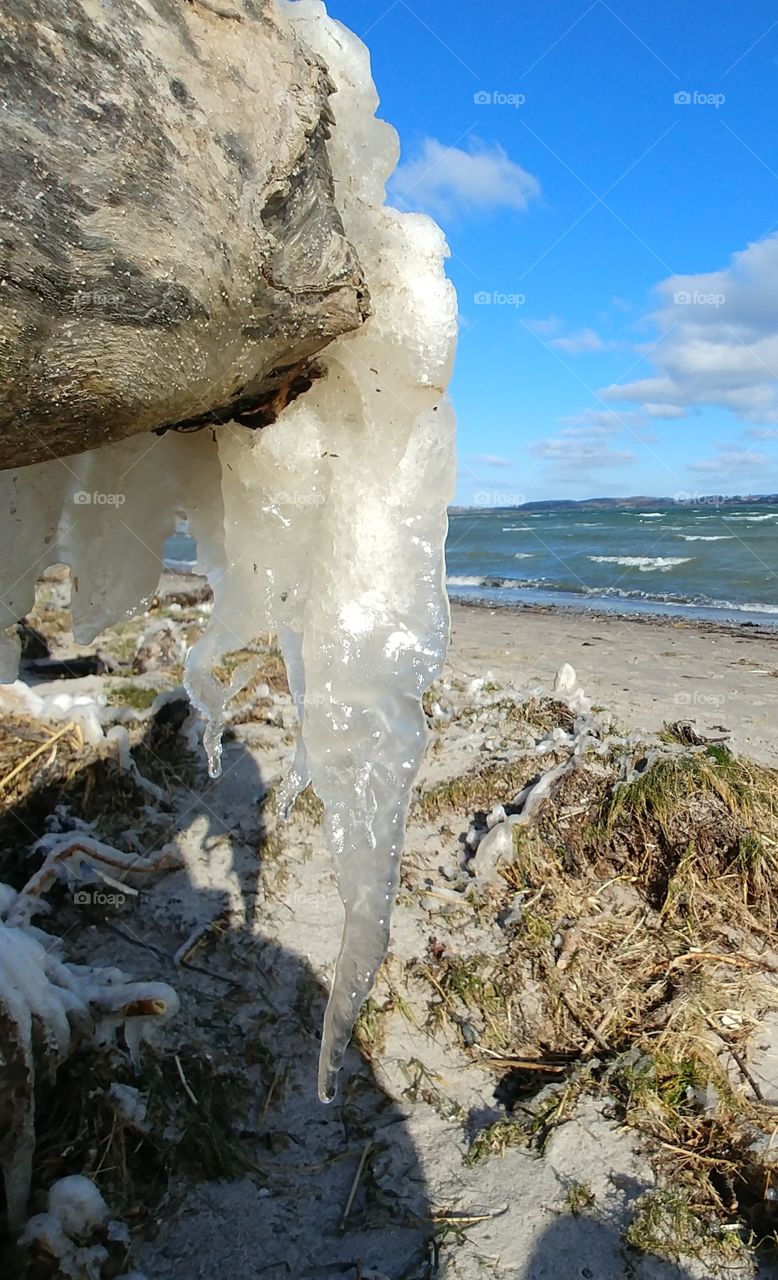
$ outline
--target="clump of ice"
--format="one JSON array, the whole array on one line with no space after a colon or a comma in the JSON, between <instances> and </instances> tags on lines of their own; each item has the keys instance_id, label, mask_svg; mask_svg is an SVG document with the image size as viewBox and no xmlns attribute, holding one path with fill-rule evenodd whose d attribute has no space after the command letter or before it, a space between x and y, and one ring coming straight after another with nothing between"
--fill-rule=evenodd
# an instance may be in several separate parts
<instances>
[{"instance_id":1,"label":"clump of ice","mask_svg":"<svg viewBox=\"0 0 778 1280\"><path fill-rule=\"evenodd\" d=\"M420 697L440 671L449 624L443 572L446 508L453 489L453 415L445 399L456 337L456 298L444 275L445 241L432 220L384 206L384 186L400 154L395 131L374 117L378 102L366 48L315 0L298 0L283 7L299 35L326 64L338 90L331 101L335 124L327 144L338 208L369 285L372 315L361 329L330 344L321 360L326 375L260 434L230 424L213 433L134 438L64 462L54 461L0 476L0 508L10 511L3 533L10 570L0 582L1 628L30 610L36 577L51 562L72 566L74 633L84 641L139 606L156 589L164 540L185 513L215 595L207 631L189 654L187 684L193 700L209 721L204 735L212 773L218 773L223 718L230 698L252 676L254 661L239 666L227 688L212 673L222 656L269 630L278 635L300 724L296 754L284 798L287 808L309 781L321 798L346 919L324 1026L319 1082L320 1097L330 1099L355 1019L386 951L411 789L427 737Z\"/></svg>"},{"instance_id":2,"label":"clump of ice","mask_svg":"<svg viewBox=\"0 0 778 1280\"><path fill-rule=\"evenodd\" d=\"M60 941L29 923L32 915L43 906L37 896L40 886L35 877L19 894L0 884L0 1010L8 1031L6 1040L16 1083L13 1114L4 1135L0 1159L9 1222L13 1228L22 1225L29 1190L35 1139L35 1091L38 1080L53 1077L80 1037L104 1044L123 1026L129 1050L133 1053L153 1025L166 1021L178 1011L178 999L173 989L161 983L132 983L121 970L69 964L62 959ZM66 1205L78 1203L88 1218L87 1191L79 1199L77 1181L68 1178L57 1193L61 1213L48 1210L58 1224L55 1234L64 1230ZM75 1220L72 1215L66 1220L71 1226Z\"/></svg>"},{"instance_id":3,"label":"clump of ice","mask_svg":"<svg viewBox=\"0 0 778 1280\"><path fill-rule=\"evenodd\" d=\"M94 1183L88 1178L82 1175L71 1175L58 1180L48 1191L48 1212L60 1222L65 1232L71 1237L81 1237L89 1235L108 1220L109 1214L108 1206Z\"/></svg>"}]
</instances>

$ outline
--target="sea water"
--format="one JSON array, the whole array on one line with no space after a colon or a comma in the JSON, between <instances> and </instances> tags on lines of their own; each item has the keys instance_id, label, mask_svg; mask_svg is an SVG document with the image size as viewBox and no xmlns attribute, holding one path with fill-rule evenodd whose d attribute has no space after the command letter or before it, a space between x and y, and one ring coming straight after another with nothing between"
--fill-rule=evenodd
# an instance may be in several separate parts
<instances>
[{"instance_id":1,"label":"sea water","mask_svg":"<svg viewBox=\"0 0 778 1280\"><path fill-rule=\"evenodd\" d=\"M755 503L738 506L707 504L695 506L674 503L654 506L647 510L578 507L536 512L521 509L464 511L451 514L446 554L448 591L452 598L507 604L552 604L629 613L665 613L704 618L778 624L778 507Z\"/></svg>"}]
</instances>

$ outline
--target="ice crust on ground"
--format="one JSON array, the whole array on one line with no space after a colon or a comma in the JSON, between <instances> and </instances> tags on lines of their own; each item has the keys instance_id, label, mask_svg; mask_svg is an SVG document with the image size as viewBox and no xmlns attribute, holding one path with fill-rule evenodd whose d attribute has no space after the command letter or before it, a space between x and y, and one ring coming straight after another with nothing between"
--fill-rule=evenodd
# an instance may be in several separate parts
<instances>
[{"instance_id":1,"label":"ice crust on ground","mask_svg":"<svg viewBox=\"0 0 778 1280\"><path fill-rule=\"evenodd\" d=\"M361 329L330 344L320 360L326 375L260 434L232 425L194 435L140 436L91 453L0 475L8 569L0 586L1 625L9 626L32 607L35 580L46 565L62 561L72 566L74 632L83 642L139 607L156 589L164 540L185 512L215 597L208 629L187 657L187 685L193 701L207 718L205 741L212 773L219 771L221 731L229 698L252 676L251 662L238 667L226 689L213 674L214 664L264 631L277 632L300 724L296 753L283 798L287 808L310 781L324 804L326 829L346 918L325 1018L319 1080L320 1097L330 1100L356 1017L387 949L410 793L427 739L421 694L441 670L449 624L443 562L447 504L453 492L453 414L445 399L456 337L456 300L443 269L447 246L432 220L384 206L384 187L399 155L396 133L374 117L378 102L366 48L315 0L293 0L282 7L304 42L325 62L338 89L331 102L336 123L328 143L338 208L369 283L372 315ZM14 679L16 641L9 639L0 678Z\"/></svg>"}]
</instances>

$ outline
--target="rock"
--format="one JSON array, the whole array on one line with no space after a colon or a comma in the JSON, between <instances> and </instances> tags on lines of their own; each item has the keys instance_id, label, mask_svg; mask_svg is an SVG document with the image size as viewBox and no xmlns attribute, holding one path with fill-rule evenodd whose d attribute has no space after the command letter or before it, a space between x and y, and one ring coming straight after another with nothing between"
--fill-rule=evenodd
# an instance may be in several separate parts
<instances>
[{"instance_id":1,"label":"rock","mask_svg":"<svg viewBox=\"0 0 778 1280\"><path fill-rule=\"evenodd\" d=\"M574 669L569 663L565 663L557 670L553 688L554 694L559 695L569 695L573 694L577 686L577 677Z\"/></svg>"},{"instance_id":2,"label":"rock","mask_svg":"<svg viewBox=\"0 0 778 1280\"><path fill-rule=\"evenodd\" d=\"M4 103L0 157L0 469L88 450L142 431L236 419L254 427L266 424L317 375L313 357L335 337L360 326L370 309L362 271L334 203L332 175L325 145L332 119L328 102L333 86L324 65L302 44L273 0L161 1L102 7L89 0L6 0L0 19L0 99Z\"/></svg>"},{"instance_id":3,"label":"rock","mask_svg":"<svg viewBox=\"0 0 778 1280\"><path fill-rule=\"evenodd\" d=\"M162 667L183 664L187 647L186 639L179 627L169 619L162 619L154 622L140 636L132 662L133 670L140 673L158 670Z\"/></svg>"},{"instance_id":4,"label":"rock","mask_svg":"<svg viewBox=\"0 0 778 1280\"><path fill-rule=\"evenodd\" d=\"M484 881L493 877L498 867L512 860L515 855L514 834L513 825L506 822L497 822L480 841L470 868L478 880Z\"/></svg>"}]
</instances>

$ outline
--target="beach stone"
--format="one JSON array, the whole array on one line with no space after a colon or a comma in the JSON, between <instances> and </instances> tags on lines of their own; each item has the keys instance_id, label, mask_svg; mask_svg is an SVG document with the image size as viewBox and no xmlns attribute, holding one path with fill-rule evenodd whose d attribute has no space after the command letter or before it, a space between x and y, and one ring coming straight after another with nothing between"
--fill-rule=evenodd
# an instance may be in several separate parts
<instances>
[{"instance_id":1,"label":"beach stone","mask_svg":"<svg viewBox=\"0 0 778 1280\"><path fill-rule=\"evenodd\" d=\"M4 106L0 152L0 469L85 451L142 431L234 420L264 426L317 375L313 357L333 339L360 326L370 309L363 273L336 208L326 142L332 122L329 99L334 87L322 62L302 44L275 0L147 0L103 7L94 0L7 0L0 15L0 97Z\"/></svg>"},{"instance_id":2,"label":"beach stone","mask_svg":"<svg viewBox=\"0 0 778 1280\"><path fill-rule=\"evenodd\" d=\"M496 873L498 866L511 860L515 854L513 825L503 821L496 824L479 841L472 865L478 879L488 879Z\"/></svg>"}]
</instances>

